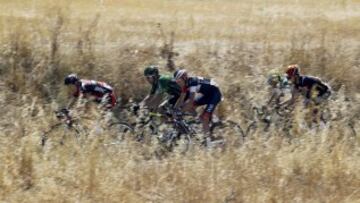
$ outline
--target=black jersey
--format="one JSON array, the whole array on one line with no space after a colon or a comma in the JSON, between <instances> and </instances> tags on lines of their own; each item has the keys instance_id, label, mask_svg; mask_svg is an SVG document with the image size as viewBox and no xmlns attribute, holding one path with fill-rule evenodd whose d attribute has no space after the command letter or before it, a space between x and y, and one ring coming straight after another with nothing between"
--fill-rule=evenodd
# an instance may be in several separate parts
<instances>
[{"instance_id":1,"label":"black jersey","mask_svg":"<svg viewBox=\"0 0 360 203\"><path fill-rule=\"evenodd\" d=\"M319 96L325 94L325 93L330 91L330 87L319 79L319 78L311 76L299 76L298 80L294 83L296 89L301 90L305 90L306 92L306 97L309 98L311 97L311 92L314 88L317 91Z\"/></svg>"},{"instance_id":2,"label":"black jersey","mask_svg":"<svg viewBox=\"0 0 360 203\"><path fill-rule=\"evenodd\" d=\"M85 93L90 94L97 97L101 97L105 95L106 94L110 94L113 92L113 88L111 86L104 82L101 82L93 80L82 80L84 79L80 80L81 84L81 85L77 87L77 91L74 94L74 96L79 96L80 93Z\"/></svg>"},{"instance_id":3,"label":"black jersey","mask_svg":"<svg viewBox=\"0 0 360 203\"><path fill-rule=\"evenodd\" d=\"M204 95L210 95L214 93L214 91L218 91L219 89L217 84L212 79L208 79L201 77L190 77L187 81L186 86L186 90L188 90L192 93L200 93Z\"/></svg>"}]
</instances>

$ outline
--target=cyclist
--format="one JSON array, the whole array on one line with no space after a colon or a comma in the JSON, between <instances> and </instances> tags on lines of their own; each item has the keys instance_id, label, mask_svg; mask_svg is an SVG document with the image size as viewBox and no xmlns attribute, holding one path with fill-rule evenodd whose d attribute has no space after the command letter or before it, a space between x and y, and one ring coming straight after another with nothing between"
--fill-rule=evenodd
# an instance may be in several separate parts
<instances>
[{"instance_id":1,"label":"cyclist","mask_svg":"<svg viewBox=\"0 0 360 203\"><path fill-rule=\"evenodd\" d=\"M267 81L268 85L270 85L271 89L271 94L270 98L267 103L268 105L272 103L273 102L275 102L275 105L279 105L281 101L280 102L281 98L285 96L284 91L288 86L289 84L287 79L286 76L284 76L278 73L273 73L275 74L270 74Z\"/></svg>"},{"instance_id":2,"label":"cyclist","mask_svg":"<svg viewBox=\"0 0 360 203\"><path fill-rule=\"evenodd\" d=\"M100 103L102 104L106 111L107 110L111 110L116 104L116 99L113 88L105 82L101 82L93 80L89 80L81 79L75 74L70 74L65 77L64 82L65 85L71 85L75 86L76 90L73 94L74 98L69 102L68 108L71 108L76 101L77 98L83 98L89 96L93 97L95 102Z\"/></svg>"},{"instance_id":3,"label":"cyclist","mask_svg":"<svg viewBox=\"0 0 360 203\"><path fill-rule=\"evenodd\" d=\"M141 103L142 103L142 106L146 105L152 109L156 109L160 106L161 107L167 103L171 105L172 106L174 106L179 97L181 93L181 90L179 86L173 81L171 76L165 75L160 75L159 72L158 67L153 65L146 67L144 70L144 75L149 84L152 86L150 92ZM164 103L160 104L165 93L171 97Z\"/></svg>"},{"instance_id":4,"label":"cyclist","mask_svg":"<svg viewBox=\"0 0 360 203\"><path fill-rule=\"evenodd\" d=\"M181 95L175 106L176 107L180 107L184 111L195 111L196 107L206 105L204 110L200 117L203 126L203 130L205 135L205 140L208 141L208 138L211 139L210 134L210 128L209 124L213 113L217 105L222 99L222 95L218 86L212 79L206 79L202 77L189 77L185 69L179 69L174 74L174 79L179 86L181 87L182 91ZM187 93L189 91L189 98L187 99L185 98ZM196 92L200 94L200 96L195 97Z\"/></svg>"},{"instance_id":5,"label":"cyclist","mask_svg":"<svg viewBox=\"0 0 360 203\"><path fill-rule=\"evenodd\" d=\"M290 104L294 103L294 102L296 98L299 93L304 93L305 97L305 98L304 102L305 106L308 106L312 100L315 105L318 105L329 98L331 94L331 88L325 83L318 78L313 76L309 76L303 75L300 74L300 67L297 64L293 65L289 65L287 70L286 73L287 77L291 82L293 87L292 94L292 98L284 103Z\"/></svg>"}]
</instances>

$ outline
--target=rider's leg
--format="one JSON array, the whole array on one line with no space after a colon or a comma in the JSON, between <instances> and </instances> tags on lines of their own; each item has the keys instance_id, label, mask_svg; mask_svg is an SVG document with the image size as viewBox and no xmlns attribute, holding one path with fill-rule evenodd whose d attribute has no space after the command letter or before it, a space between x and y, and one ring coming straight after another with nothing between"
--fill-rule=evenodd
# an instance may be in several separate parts
<instances>
[{"instance_id":1,"label":"rider's leg","mask_svg":"<svg viewBox=\"0 0 360 203\"><path fill-rule=\"evenodd\" d=\"M202 125L203 127L203 131L205 135L205 137L210 137L210 121L212 114L208 112L205 110L202 114L200 118L201 118Z\"/></svg>"},{"instance_id":2,"label":"rider's leg","mask_svg":"<svg viewBox=\"0 0 360 203\"><path fill-rule=\"evenodd\" d=\"M323 93L319 93L318 97L316 97L314 101L316 106L316 107L313 112L314 116L314 119L316 119L316 123L319 123L321 121L325 121L323 115L324 117L324 109L326 105L327 107L327 102L330 96L331 96L331 92L329 91L327 91Z\"/></svg>"},{"instance_id":3,"label":"rider's leg","mask_svg":"<svg viewBox=\"0 0 360 203\"><path fill-rule=\"evenodd\" d=\"M210 129L210 125L211 113L207 112L206 113L206 108L202 114L201 114L200 118L202 123L203 131L203 144L205 144L205 146L209 146L211 143L212 139Z\"/></svg>"},{"instance_id":4,"label":"rider's leg","mask_svg":"<svg viewBox=\"0 0 360 203\"><path fill-rule=\"evenodd\" d=\"M116 103L116 98L114 93L108 93L110 94L105 94L102 98L100 103L103 114L104 119L106 123L110 123L114 118L112 110L115 107Z\"/></svg>"},{"instance_id":5,"label":"rider's leg","mask_svg":"<svg viewBox=\"0 0 360 203\"><path fill-rule=\"evenodd\" d=\"M183 111L191 113L192 116L196 116L197 115L196 108L200 105L198 105L195 103L188 103L185 107L184 105Z\"/></svg>"},{"instance_id":6,"label":"rider's leg","mask_svg":"<svg viewBox=\"0 0 360 203\"><path fill-rule=\"evenodd\" d=\"M188 103L183 109L184 111L189 112L193 114L193 116L196 116L197 115L196 108L200 106L208 104L211 99L211 98L203 96L204 95L197 95L195 98L193 103Z\"/></svg>"},{"instance_id":7,"label":"rider's leg","mask_svg":"<svg viewBox=\"0 0 360 203\"><path fill-rule=\"evenodd\" d=\"M103 96L96 99L95 102L96 100L99 104L100 109L105 110L111 108L111 97L109 93L104 95Z\"/></svg>"},{"instance_id":8,"label":"rider's leg","mask_svg":"<svg viewBox=\"0 0 360 203\"><path fill-rule=\"evenodd\" d=\"M326 91L328 92L320 93L318 95L314 100L315 104L317 105L321 104L325 101L328 100L331 95L331 92L330 91Z\"/></svg>"},{"instance_id":9,"label":"rider's leg","mask_svg":"<svg viewBox=\"0 0 360 203\"><path fill-rule=\"evenodd\" d=\"M210 129L210 123L212 115L215 110L217 105L221 100L222 96L219 90L215 91L214 91L210 99L207 100L207 105L201 117L201 120L203 124L203 130L205 134L205 136L210 137L211 134Z\"/></svg>"}]
</instances>

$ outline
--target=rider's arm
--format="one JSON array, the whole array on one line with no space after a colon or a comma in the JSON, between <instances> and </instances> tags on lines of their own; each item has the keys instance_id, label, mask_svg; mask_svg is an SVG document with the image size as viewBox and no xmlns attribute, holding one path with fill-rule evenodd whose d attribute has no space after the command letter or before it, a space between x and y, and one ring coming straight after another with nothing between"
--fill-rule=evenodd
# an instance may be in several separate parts
<instances>
[{"instance_id":1,"label":"rider's arm","mask_svg":"<svg viewBox=\"0 0 360 203\"><path fill-rule=\"evenodd\" d=\"M67 106L66 108L69 109L71 109L75 103L76 103L77 99L76 97L72 97L70 100L70 101Z\"/></svg>"},{"instance_id":2,"label":"rider's arm","mask_svg":"<svg viewBox=\"0 0 360 203\"><path fill-rule=\"evenodd\" d=\"M82 92L81 91L78 95L74 95L73 99L72 97L67 107L69 108L67 109L71 109L77 101L78 102L79 102L77 106L78 108L79 106L79 104L83 104L84 102L84 98L86 98L86 93Z\"/></svg>"},{"instance_id":3,"label":"rider's arm","mask_svg":"<svg viewBox=\"0 0 360 203\"><path fill-rule=\"evenodd\" d=\"M177 101L174 106L175 109L177 109L181 107L183 105L185 97L186 97L186 92L182 92L179 97Z\"/></svg>"},{"instance_id":4,"label":"rider's arm","mask_svg":"<svg viewBox=\"0 0 360 203\"><path fill-rule=\"evenodd\" d=\"M304 103L305 106L308 106L311 102L311 100L313 100L317 97L318 93L316 89L317 85L316 83L315 85L314 85L306 90L305 98Z\"/></svg>"},{"instance_id":5,"label":"rider's arm","mask_svg":"<svg viewBox=\"0 0 360 203\"><path fill-rule=\"evenodd\" d=\"M76 91L71 95L73 96L70 100L70 101L67 106L67 109L71 109L76 102L79 96L80 97L81 95L80 88L77 87Z\"/></svg>"},{"instance_id":6,"label":"rider's arm","mask_svg":"<svg viewBox=\"0 0 360 203\"><path fill-rule=\"evenodd\" d=\"M152 99L148 104L149 107L154 110L158 109L159 106L162 101L163 97L163 94L157 94L155 95L154 95Z\"/></svg>"},{"instance_id":7,"label":"rider's arm","mask_svg":"<svg viewBox=\"0 0 360 203\"><path fill-rule=\"evenodd\" d=\"M185 102L183 106L186 107L193 104L195 99L195 93L194 92L190 92L189 95L189 97Z\"/></svg>"},{"instance_id":8,"label":"rider's arm","mask_svg":"<svg viewBox=\"0 0 360 203\"><path fill-rule=\"evenodd\" d=\"M142 108L146 106L150 108L157 108L160 104L162 100L163 96L163 94L152 94L151 96L151 94L147 96L140 104L140 105Z\"/></svg>"},{"instance_id":9,"label":"rider's arm","mask_svg":"<svg viewBox=\"0 0 360 203\"><path fill-rule=\"evenodd\" d=\"M150 94L148 95L141 101L140 106L143 107L148 105L149 101L151 101L151 100L153 97L154 96Z\"/></svg>"},{"instance_id":10,"label":"rider's arm","mask_svg":"<svg viewBox=\"0 0 360 203\"><path fill-rule=\"evenodd\" d=\"M149 93L142 101L140 104L141 108L145 107L146 105L147 107L151 106L154 100L157 96L159 93L159 86L154 84L153 84Z\"/></svg>"},{"instance_id":11,"label":"rider's arm","mask_svg":"<svg viewBox=\"0 0 360 203\"><path fill-rule=\"evenodd\" d=\"M196 88L192 86L190 87L183 87L181 91L181 95L180 96L177 103L176 102L175 108L179 108L181 109L190 101L188 100L193 100L190 102L193 102L196 90ZM190 97L186 98L188 94L188 96ZM187 102L185 101L186 99L187 101Z\"/></svg>"},{"instance_id":12,"label":"rider's arm","mask_svg":"<svg viewBox=\"0 0 360 203\"><path fill-rule=\"evenodd\" d=\"M72 93L72 97L71 97L69 102L66 107L66 109L71 109L75 103L77 99L78 96L79 98L80 92L80 88L76 86L76 91Z\"/></svg>"}]
</instances>

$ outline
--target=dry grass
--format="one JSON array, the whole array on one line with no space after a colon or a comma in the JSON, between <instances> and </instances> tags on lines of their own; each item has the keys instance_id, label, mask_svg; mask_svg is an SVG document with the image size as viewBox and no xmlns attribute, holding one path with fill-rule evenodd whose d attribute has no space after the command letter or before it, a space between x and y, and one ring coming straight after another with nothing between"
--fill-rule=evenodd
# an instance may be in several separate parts
<instances>
[{"instance_id":1,"label":"dry grass","mask_svg":"<svg viewBox=\"0 0 360 203\"><path fill-rule=\"evenodd\" d=\"M2 1L0 5L0 45L0 115L0 202L360 202L360 141L359 136L360 94L360 34L360 4L358 0L314 1L307 0L299 1L274 0L270 1L231 1L189 1L136 0L66 1L56 4L51 1ZM310 129L304 126L306 114L299 106L293 119L292 138L287 137L283 130L272 126L267 133L258 128L240 147L233 142L223 151L196 149L185 156L175 153L165 159L159 160L152 156L153 146L146 146L127 140L122 146L106 148L99 143L106 133L97 120L88 120L89 126L94 126L90 137L82 147L68 139L62 147L53 140L43 148L39 146L40 134L55 122L51 111L66 104L68 91L61 83L64 74L76 72L85 77L109 81L125 101L130 98L141 99L149 90L141 76L142 68L149 63L160 64L165 72L166 59L171 43L171 32L174 32L175 63L185 67L194 73L213 77L220 85L226 99L219 108L219 114L224 119L232 119L245 126L253 116L249 109L254 105L260 105L267 97L265 79L268 72L274 69L282 70L288 63L299 63L305 73L319 76L330 83L336 92L336 100L330 102L332 112L338 119L319 129Z\"/></svg>"}]
</instances>

